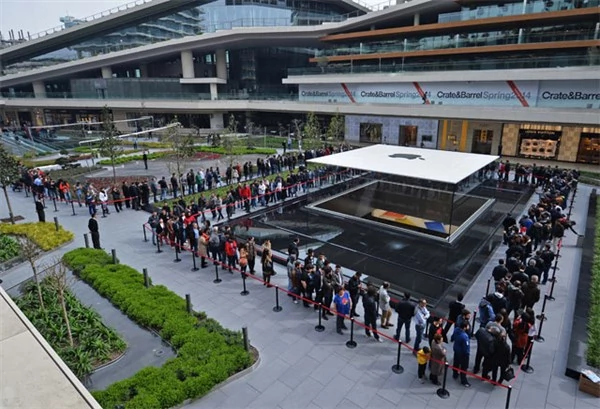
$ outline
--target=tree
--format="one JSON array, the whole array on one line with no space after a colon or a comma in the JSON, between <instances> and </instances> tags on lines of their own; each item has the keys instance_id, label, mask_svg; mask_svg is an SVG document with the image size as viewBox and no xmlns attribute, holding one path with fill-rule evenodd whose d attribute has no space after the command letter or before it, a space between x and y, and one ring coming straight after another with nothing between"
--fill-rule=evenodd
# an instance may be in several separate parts
<instances>
[{"instance_id":1,"label":"tree","mask_svg":"<svg viewBox=\"0 0 600 409\"><path fill-rule=\"evenodd\" d=\"M295 118L297 119L293 119L291 124L292 126L293 131L298 142L298 147L301 151L302 147L302 137L303 121L300 119Z\"/></svg>"},{"instance_id":2,"label":"tree","mask_svg":"<svg viewBox=\"0 0 600 409\"><path fill-rule=\"evenodd\" d=\"M40 283L38 272L36 265L37 260L41 257L41 251L39 247L33 242L27 238L23 238L20 240L21 248L21 253L29 263L32 269L34 280L36 284L38 296L41 307L43 311L45 309Z\"/></svg>"},{"instance_id":3,"label":"tree","mask_svg":"<svg viewBox=\"0 0 600 409\"><path fill-rule=\"evenodd\" d=\"M175 117L171 123L163 140L169 145L170 151L168 166L171 173L176 173L177 177L182 174L187 167L189 160L193 157L195 152L193 135L191 133L183 134L181 130L181 125Z\"/></svg>"},{"instance_id":4,"label":"tree","mask_svg":"<svg viewBox=\"0 0 600 409\"><path fill-rule=\"evenodd\" d=\"M308 150L315 149L321 145L321 127L318 118L314 112L309 112L307 115L307 119L303 129L303 140L304 148Z\"/></svg>"},{"instance_id":5,"label":"tree","mask_svg":"<svg viewBox=\"0 0 600 409\"><path fill-rule=\"evenodd\" d=\"M7 190L11 183L15 182L19 177L19 165L17 159L7 151L4 145L0 144L0 185L2 188L6 201L10 219L12 224L15 224L12 208Z\"/></svg>"},{"instance_id":6,"label":"tree","mask_svg":"<svg viewBox=\"0 0 600 409\"><path fill-rule=\"evenodd\" d=\"M66 273L66 268L60 259L54 262L51 266L47 267L48 274L47 283L57 294L59 303L60 303L63 317L66 327L70 346L73 347L74 343L65 299L65 295L68 291L69 287L69 279Z\"/></svg>"},{"instance_id":7,"label":"tree","mask_svg":"<svg viewBox=\"0 0 600 409\"><path fill-rule=\"evenodd\" d=\"M345 137L345 121L344 117L340 115L338 111L331 119L327 131L327 139L335 141L343 141Z\"/></svg>"},{"instance_id":8,"label":"tree","mask_svg":"<svg viewBox=\"0 0 600 409\"><path fill-rule=\"evenodd\" d=\"M100 154L109 158L110 159L113 172L113 184L116 184L116 171L115 162L117 158L123 154L122 140L118 137L118 133L114 124L112 117L111 112L107 106L104 106L102 110L102 118L103 122L102 127L102 133L99 148Z\"/></svg>"},{"instance_id":9,"label":"tree","mask_svg":"<svg viewBox=\"0 0 600 409\"><path fill-rule=\"evenodd\" d=\"M225 134L222 140L222 146L228 159L229 165L233 166L236 150L240 145L241 140L238 136L238 122L233 113L229 117L228 125L225 129Z\"/></svg>"}]
</instances>

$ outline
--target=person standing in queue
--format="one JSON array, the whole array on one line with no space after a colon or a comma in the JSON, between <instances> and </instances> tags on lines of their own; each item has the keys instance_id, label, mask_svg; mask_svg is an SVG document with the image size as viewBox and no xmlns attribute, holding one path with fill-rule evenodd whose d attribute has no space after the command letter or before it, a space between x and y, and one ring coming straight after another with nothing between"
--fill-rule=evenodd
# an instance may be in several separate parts
<instances>
[{"instance_id":1,"label":"person standing in queue","mask_svg":"<svg viewBox=\"0 0 600 409\"><path fill-rule=\"evenodd\" d=\"M352 300L351 317L359 317L360 315L356 313L355 309L362 291L362 286L361 279L362 273L356 272L350 279L348 282L348 289L350 296Z\"/></svg>"},{"instance_id":2,"label":"person standing in queue","mask_svg":"<svg viewBox=\"0 0 600 409\"><path fill-rule=\"evenodd\" d=\"M337 293L333 300L337 314L336 321L336 332L341 335L343 335L342 329L348 329L344 323L344 318L350 318L349 315L352 307L352 303L350 295L345 289L345 288L341 286L337 289Z\"/></svg>"},{"instance_id":3,"label":"person standing in queue","mask_svg":"<svg viewBox=\"0 0 600 409\"><path fill-rule=\"evenodd\" d=\"M88 228L91 234L92 241L94 250L95 249L101 249L100 242L99 228L98 223L96 219L96 212L94 212L89 220L88 224Z\"/></svg>"},{"instance_id":4,"label":"person standing in queue","mask_svg":"<svg viewBox=\"0 0 600 409\"><path fill-rule=\"evenodd\" d=\"M44 205L41 197L37 197L35 201L36 213L37 213L39 222L45 222L45 214Z\"/></svg>"}]
</instances>

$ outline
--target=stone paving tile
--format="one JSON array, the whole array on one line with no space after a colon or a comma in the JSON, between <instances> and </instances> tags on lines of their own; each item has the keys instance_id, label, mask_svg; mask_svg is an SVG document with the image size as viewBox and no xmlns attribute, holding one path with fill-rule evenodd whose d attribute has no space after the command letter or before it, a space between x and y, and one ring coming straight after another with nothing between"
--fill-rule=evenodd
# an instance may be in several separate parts
<instances>
[{"instance_id":1,"label":"stone paving tile","mask_svg":"<svg viewBox=\"0 0 600 409\"><path fill-rule=\"evenodd\" d=\"M363 407L357 405L351 401L347 399L343 399L336 407L336 409L360 409Z\"/></svg>"},{"instance_id":2,"label":"stone paving tile","mask_svg":"<svg viewBox=\"0 0 600 409\"><path fill-rule=\"evenodd\" d=\"M280 359L277 359L269 364L269 371L263 371L262 376L254 376L249 380L248 384L258 391L262 393L267 389L285 372L290 368L289 364Z\"/></svg>"},{"instance_id":3,"label":"stone paving tile","mask_svg":"<svg viewBox=\"0 0 600 409\"><path fill-rule=\"evenodd\" d=\"M363 408L372 407L370 403L372 399L376 396L380 386L380 380L376 377L366 373L361 373L360 379L356 382L356 386L349 391L346 397L346 400L350 401L358 407Z\"/></svg>"},{"instance_id":4,"label":"stone paving tile","mask_svg":"<svg viewBox=\"0 0 600 409\"><path fill-rule=\"evenodd\" d=\"M284 384L278 380L273 380L268 386L265 390L261 391L259 397L252 402L247 406L248 408L267 409L276 408L281 402L285 401L290 394L292 389Z\"/></svg>"},{"instance_id":5,"label":"stone paving tile","mask_svg":"<svg viewBox=\"0 0 600 409\"><path fill-rule=\"evenodd\" d=\"M314 398L312 402L323 408L335 408L347 395L349 391L355 387L360 389L360 386L355 386L355 383L350 381L346 378L338 375L332 378L330 383Z\"/></svg>"},{"instance_id":6,"label":"stone paving tile","mask_svg":"<svg viewBox=\"0 0 600 409\"><path fill-rule=\"evenodd\" d=\"M300 382L296 387L279 406L283 409L304 409L313 406L317 406L311 402L315 396L323 390L325 386L311 377L307 377L304 381Z\"/></svg>"},{"instance_id":7,"label":"stone paving tile","mask_svg":"<svg viewBox=\"0 0 600 409\"><path fill-rule=\"evenodd\" d=\"M290 365L288 369L280 376L280 381L292 388L294 388L300 383L307 379L310 375L320 364L320 362L308 356L304 356L303 358L294 365Z\"/></svg>"},{"instance_id":8,"label":"stone paving tile","mask_svg":"<svg viewBox=\"0 0 600 409\"><path fill-rule=\"evenodd\" d=\"M340 371L345 367L347 363L345 359L340 357L336 354L333 354L324 359L311 375L312 378L324 385L328 385L332 380L338 376ZM346 382L350 382L346 380Z\"/></svg>"}]
</instances>

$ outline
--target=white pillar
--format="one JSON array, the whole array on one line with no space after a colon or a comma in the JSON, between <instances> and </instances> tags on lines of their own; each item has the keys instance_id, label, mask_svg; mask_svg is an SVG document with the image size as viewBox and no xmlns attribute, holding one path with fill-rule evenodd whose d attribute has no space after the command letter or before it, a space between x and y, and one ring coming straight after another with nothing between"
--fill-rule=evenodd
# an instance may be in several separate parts
<instances>
[{"instance_id":1,"label":"white pillar","mask_svg":"<svg viewBox=\"0 0 600 409\"><path fill-rule=\"evenodd\" d=\"M418 13L414 14L413 21L414 26L416 26L420 25L420 15L421 14Z\"/></svg>"},{"instance_id":2,"label":"white pillar","mask_svg":"<svg viewBox=\"0 0 600 409\"><path fill-rule=\"evenodd\" d=\"M195 78L195 72L194 68L193 55L191 50L181 51L181 54L182 74L183 78Z\"/></svg>"},{"instance_id":3,"label":"white pillar","mask_svg":"<svg viewBox=\"0 0 600 409\"><path fill-rule=\"evenodd\" d=\"M109 79L113 77L113 74L111 66L101 67L102 78L105 79Z\"/></svg>"},{"instance_id":4,"label":"white pillar","mask_svg":"<svg viewBox=\"0 0 600 409\"><path fill-rule=\"evenodd\" d=\"M224 128L223 114L225 114L222 112L214 112L210 114L210 125L211 129L219 129L219 130Z\"/></svg>"},{"instance_id":5,"label":"white pillar","mask_svg":"<svg viewBox=\"0 0 600 409\"><path fill-rule=\"evenodd\" d=\"M210 88L211 100L217 100L218 98L218 91L217 84L215 83L210 83Z\"/></svg>"},{"instance_id":6,"label":"white pillar","mask_svg":"<svg viewBox=\"0 0 600 409\"><path fill-rule=\"evenodd\" d=\"M45 85L43 81L34 81L32 84L35 98L46 98L46 92Z\"/></svg>"},{"instance_id":7,"label":"white pillar","mask_svg":"<svg viewBox=\"0 0 600 409\"><path fill-rule=\"evenodd\" d=\"M227 68L226 53L224 49L218 49L216 52L216 62L217 68L216 66L217 77L221 79L227 79Z\"/></svg>"}]
</instances>

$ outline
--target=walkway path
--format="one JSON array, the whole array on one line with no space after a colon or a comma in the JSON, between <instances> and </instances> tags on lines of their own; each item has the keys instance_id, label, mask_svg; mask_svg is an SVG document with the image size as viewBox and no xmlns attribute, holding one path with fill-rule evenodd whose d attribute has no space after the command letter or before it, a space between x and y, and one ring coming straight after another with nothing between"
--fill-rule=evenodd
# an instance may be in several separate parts
<instances>
[{"instance_id":1,"label":"walkway path","mask_svg":"<svg viewBox=\"0 0 600 409\"><path fill-rule=\"evenodd\" d=\"M239 275L220 271L223 283L213 285L214 267L192 272L191 256L184 253L182 263L173 263L174 255L169 249L158 255L150 243L143 243L141 227L149 215L143 212L127 211L99 220L102 244L107 250L115 248L121 261L139 270L147 267L154 283L163 284L181 295L190 294L195 309L204 311L228 328L237 329L247 325L252 343L261 353L261 364L255 371L212 392L202 399L186 406L190 408L322 408L435 408L503 408L507 390L472 379L473 388L467 389L448 377L449 400L442 400L435 393L436 388L429 383L420 384L416 377L417 364L406 348L402 353L403 375L394 374L390 369L395 362L396 345L387 340L380 345L365 337L364 332L356 330L357 349L349 349L344 345L349 337L336 334L334 320L325 321L326 332L316 333L317 313L282 296L283 312L275 313L272 309L275 303L275 291L248 279L249 296L241 297L242 281ZM555 292L556 301L548 303L546 311L549 319L544 325L545 344L535 343L531 365L536 369L532 375L520 373L515 384L511 408L529 409L538 408L597 408L597 399L578 392L576 382L564 376L570 324L569 319L576 286L581 250L575 247L575 238L571 235L565 238ZM47 209L48 220L56 214L64 227L76 233L75 242L45 257L47 259L83 244L82 234L87 232L87 215L71 216L70 207L60 207L58 212ZM584 230L587 201L591 188L581 185L572 215L580 231ZM23 194L11 194L15 213L24 215L28 221L36 220L32 201ZM467 305L472 309L484 293L489 271L484 271L466 296ZM30 275L28 268L23 265L3 274L4 287L9 288ZM287 280L282 267L272 281L283 288ZM7 217L6 208L2 206L0 217ZM490 269L498 257L490 261ZM342 264L344 260L332 260Z\"/></svg>"}]
</instances>

